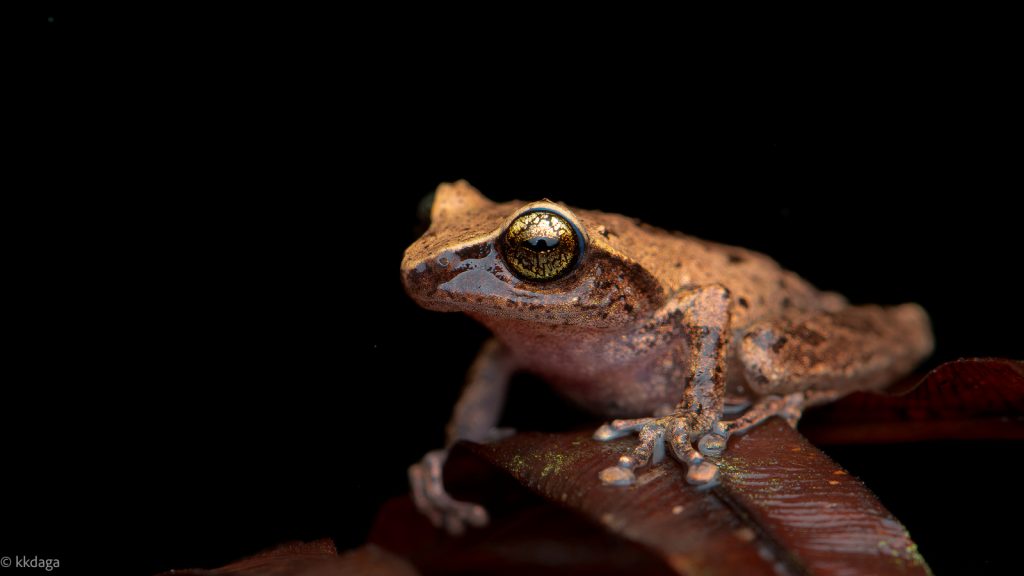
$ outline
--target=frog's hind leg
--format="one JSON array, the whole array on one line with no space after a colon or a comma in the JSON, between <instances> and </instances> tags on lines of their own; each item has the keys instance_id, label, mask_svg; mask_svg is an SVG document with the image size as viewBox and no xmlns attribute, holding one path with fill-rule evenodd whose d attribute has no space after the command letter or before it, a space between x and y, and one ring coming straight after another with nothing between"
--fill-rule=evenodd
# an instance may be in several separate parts
<instances>
[{"instance_id":1,"label":"frog's hind leg","mask_svg":"<svg viewBox=\"0 0 1024 576\"><path fill-rule=\"evenodd\" d=\"M933 339L927 314L915 303L895 307L853 306L830 312L821 311L805 313L788 319L776 320L755 324L745 331L739 343L739 353L747 385L761 396L784 396L795 392L840 390L847 392L882 388L909 372L933 350Z\"/></svg>"},{"instance_id":2,"label":"frog's hind leg","mask_svg":"<svg viewBox=\"0 0 1024 576\"><path fill-rule=\"evenodd\" d=\"M747 329L740 343L740 353L747 384L762 397L743 415L730 421L720 421L714 425L712 433L701 438L699 444L701 454L710 455L721 453L730 435L746 431L773 416L779 416L794 427L807 407L832 401L850 392L884 387L906 373L931 352L933 344L929 321L925 312L914 303L890 308L875 306L846 307L835 311L808 313L793 319L760 323Z\"/></svg>"},{"instance_id":3,"label":"frog's hind leg","mask_svg":"<svg viewBox=\"0 0 1024 576\"><path fill-rule=\"evenodd\" d=\"M746 396L726 394L723 410L723 414L728 415L734 415L743 413L748 408L752 405L750 401Z\"/></svg>"},{"instance_id":4,"label":"frog's hind leg","mask_svg":"<svg viewBox=\"0 0 1024 576\"><path fill-rule=\"evenodd\" d=\"M809 407L830 402L842 396L846 393L838 390L817 391L811 390L803 392L797 392L779 396L774 395L761 398L741 416L733 420L718 422L713 428L713 432L702 437L699 443L699 451L706 456L717 456L724 450L727 439L732 435L742 433L756 426L771 417L778 416L795 428L804 410Z\"/></svg>"}]
</instances>

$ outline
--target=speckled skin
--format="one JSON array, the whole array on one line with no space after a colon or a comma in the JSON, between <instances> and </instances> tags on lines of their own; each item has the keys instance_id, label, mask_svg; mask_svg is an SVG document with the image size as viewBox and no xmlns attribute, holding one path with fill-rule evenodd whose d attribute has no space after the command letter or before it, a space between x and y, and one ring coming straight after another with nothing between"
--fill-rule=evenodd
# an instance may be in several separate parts
<instances>
[{"instance_id":1,"label":"speckled skin","mask_svg":"<svg viewBox=\"0 0 1024 576\"><path fill-rule=\"evenodd\" d=\"M772 361L800 364L768 327L759 329L760 338L742 338L751 326L769 321L783 327L821 311L841 311L847 304L838 294L821 292L765 255L741 248L721 245L651 227L629 217L586 210L571 209L587 238L587 253L577 272L548 284L519 281L503 263L495 243L505 224L527 203L517 201L498 204L489 201L464 181L438 188L429 231L406 251L401 270L407 291L421 305L429 309L465 312L490 328L513 353L521 368L544 377L575 402L598 414L611 417L647 416L666 404L674 405L682 395L684 382L678 357L686 352L676 348L672 338L659 338L645 326L672 294L691 286L720 285L728 289L731 303L729 311L732 335L727 374L731 389L739 394L795 391ZM892 311L876 308L877 316L893 316L893 332L914 340L898 347L904 358L887 358L894 365L870 383L854 377L834 384L855 389L884 385L911 368L931 350L931 332L920 308L913 305ZM836 359L819 350L806 355L808 367L825 362L834 367ZM764 367L747 372L740 362L744 351ZM826 323L816 332L823 341L836 336L837 326ZM842 372L852 376L860 353L853 353Z\"/></svg>"},{"instance_id":2,"label":"speckled skin","mask_svg":"<svg viewBox=\"0 0 1024 576\"><path fill-rule=\"evenodd\" d=\"M727 393L754 401L768 397L737 431L780 411L787 401L793 422L804 406L855 390L883 387L907 372L932 351L932 338L927 315L914 303L897 307L849 306L843 296L818 290L765 255L654 228L628 217L545 202L491 202L464 181L439 186L432 209L430 229L405 252L401 276L408 294L427 309L465 312L491 329L500 343L496 353L509 371L524 370L540 375L568 398L596 414L609 417L640 417L670 413L675 418L613 423L601 439L653 424L663 436L675 434L674 454L693 468L701 457L684 446L713 431L727 438L729 426L720 424ZM580 229L586 249L572 273L551 282L528 282L516 277L502 258L499 237L518 214L535 207L555 210ZM626 470L643 463L650 454L641 452L618 465ZM458 410L450 432L455 438L474 427L459 422ZM642 448L659 456L660 438L647 442L641 433ZM497 419L489 412L484 422Z\"/></svg>"}]
</instances>

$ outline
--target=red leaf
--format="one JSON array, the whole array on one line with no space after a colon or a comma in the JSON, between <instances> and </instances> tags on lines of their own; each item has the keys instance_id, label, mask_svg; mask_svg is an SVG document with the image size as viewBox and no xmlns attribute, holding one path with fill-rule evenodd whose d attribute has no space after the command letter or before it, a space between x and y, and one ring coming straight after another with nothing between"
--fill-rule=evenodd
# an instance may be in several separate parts
<instances>
[{"instance_id":1,"label":"red leaf","mask_svg":"<svg viewBox=\"0 0 1024 576\"><path fill-rule=\"evenodd\" d=\"M372 545L362 547L339 556L332 541L328 538L311 542L290 542L219 568L209 570L203 569L173 570L157 576L289 576L293 575L314 576L350 576L365 575L388 576L416 576L417 572L406 561Z\"/></svg>"},{"instance_id":2,"label":"red leaf","mask_svg":"<svg viewBox=\"0 0 1024 576\"><path fill-rule=\"evenodd\" d=\"M800 423L800 431L817 445L903 442L938 439L1024 439L1024 362L1002 359L964 359L939 366L911 387L895 388L900 395L886 395L870 393L855 393L837 402L811 410Z\"/></svg>"},{"instance_id":3,"label":"red leaf","mask_svg":"<svg viewBox=\"0 0 1024 576\"><path fill-rule=\"evenodd\" d=\"M682 574L776 574L776 566L794 573L831 574L927 574L927 568L903 526L889 514L860 481L854 479L790 427L774 419L744 435L731 440L729 448L719 462L723 473L722 485L708 492L686 485L684 468L670 459L639 474L636 486L625 488L603 486L598 479L598 471L610 465L636 441L628 438L608 443L594 442L588 432L561 434L521 434L492 445L461 444L452 457L465 458L465 452L484 459L508 473L538 494L580 513L614 533L650 548L669 566Z\"/></svg>"}]
</instances>

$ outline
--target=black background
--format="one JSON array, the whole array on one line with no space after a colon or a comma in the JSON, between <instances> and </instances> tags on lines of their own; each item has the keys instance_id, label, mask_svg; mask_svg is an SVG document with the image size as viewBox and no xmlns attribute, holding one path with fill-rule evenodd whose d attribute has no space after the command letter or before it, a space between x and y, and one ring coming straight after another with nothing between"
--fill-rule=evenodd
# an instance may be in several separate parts
<instances>
[{"instance_id":1,"label":"black background","mask_svg":"<svg viewBox=\"0 0 1024 576\"><path fill-rule=\"evenodd\" d=\"M599 30L560 43L542 24L530 38L502 34L500 25L430 27L410 15L370 17L178 16L106 21L59 13L45 33L47 82L43 87L46 191L26 213L32 246L46 257L30 260L32 296L24 308L36 318L20 342L31 369L9 384L3 446L11 461L2 553L60 557L63 566L104 562L114 571L148 573L171 568L219 565L282 541L331 536L341 549L360 545L381 502L405 492L405 467L443 442L443 428L467 367L487 333L464 317L420 311L403 293L397 273L403 249L418 236L417 203L440 182L466 178L494 200L546 198L631 215L656 225L766 252L820 286L864 303L920 302L932 314L939 347L924 369L961 356L1020 356L1018 149L1006 93L999 74L940 49L894 61L841 50L813 59L817 43L778 53L691 51L665 35L608 45ZM944 442L828 451L869 485L908 528L937 573L1001 571L1012 562L1009 536L992 526L996 518L1021 514L1020 497L1006 469L1020 454L1020 444ZM507 420L521 429L551 429L581 418L537 383L523 379L513 392Z\"/></svg>"}]
</instances>

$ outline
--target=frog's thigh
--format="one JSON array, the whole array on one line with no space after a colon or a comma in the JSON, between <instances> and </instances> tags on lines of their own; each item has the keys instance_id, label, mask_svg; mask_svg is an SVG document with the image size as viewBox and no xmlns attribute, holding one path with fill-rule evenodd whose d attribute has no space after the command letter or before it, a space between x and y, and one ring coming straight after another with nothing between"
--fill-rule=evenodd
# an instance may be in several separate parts
<instances>
[{"instance_id":1,"label":"frog's thigh","mask_svg":"<svg viewBox=\"0 0 1024 576\"><path fill-rule=\"evenodd\" d=\"M933 343L929 320L923 309L914 303L895 307L865 306L848 307L832 312L814 312L791 318L756 323L745 331L738 346L747 384L760 395L781 395L813 389L846 392L883 387L912 370L917 363L932 352Z\"/></svg>"}]
</instances>

